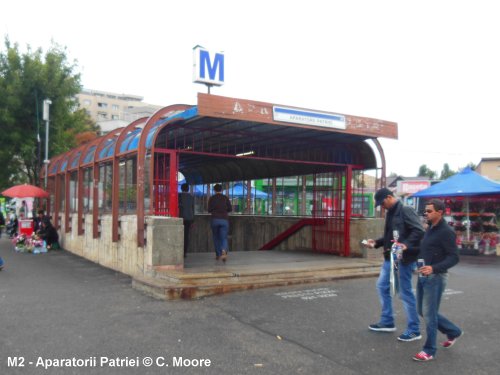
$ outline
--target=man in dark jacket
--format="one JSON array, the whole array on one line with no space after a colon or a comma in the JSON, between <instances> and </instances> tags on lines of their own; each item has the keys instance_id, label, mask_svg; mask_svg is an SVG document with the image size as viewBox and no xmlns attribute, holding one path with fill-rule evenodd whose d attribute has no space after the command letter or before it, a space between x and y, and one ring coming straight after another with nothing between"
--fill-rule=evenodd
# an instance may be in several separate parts
<instances>
[{"instance_id":1,"label":"man in dark jacket","mask_svg":"<svg viewBox=\"0 0 500 375\"><path fill-rule=\"evenodd\" d=\"M395 276L399 289L399 296L402 301L407 320L407 328L397 339L401 341L412 341L421 339L419 318L417 312L415 296L412 287L412 276L419 249L420 241L424 234L424 230L414 209L403 205L388 188L382 188L375 193L376 206L381 206L387 210L384 233L383 237L376 240L370 239L366 242L368 246L378 248L383 246L384 252L384 260L377 284L377 288L382 308L380 321L369 326L370 330L381 332L392 332L396 330L394 318L390 282L391 272L395 272L391 266L391 248L394 242L394 230L399 234L397 240L403 253L401 259L396 260L397 271Z\"/></svg>"},{"instance_id":2,"label":"man in dark jacket","mask_svg":"<svg viewBox=\"0 0 500 375\"><path fill-rule=\"evenodd\" d=\"M0 209L0 239L1 237L3 228L5 225L5 218L2 211Z\"/></svg>"},{"instance_id":3,"label":"man in dark jacket","mask_svg":"<svg viewBox=\"0 0 500 375\"><path fill-rule=\"evenodd\" d=\"M194 221L194 196L189 193L189 186L186 182L181 185L181 193L178 194L179 217L183 218L184 232L184 257L186 257L189 244L189 235L190 229Z\"/></svg>"},{"instance_id":4,"label":"man in dark jacket","mask_svg":"<svg viewBox=\"0 0 500 375\"><path fill-rule=\"evenodd\" d=\"M457 264L459 260L455 233L443 218L445 206L441 200L433 199L425 206L425 214L429 223L429 227L421 244L419 258L423 259L424 263L418 270L420 274L417 285L417 304L419 314L425 318L427 338L422 350L412 358L417 361L428 361L434 359L437 350L436 343L437 329L447 336L447 340L440 344L445 348L451 347L464 332L456 325L440 314L439 310L442 294L446 287L448 275L447 270Z\"/></svg>"},{"instance_id":5,"label":"man in dark jacket","mask_svg":"<svg viewBox=\"0 0 500 375\"><path fill-rule=\"evenodd\" d=\"M214 246L216 254L216 259L225 262L227 258L228 248L228 238L229 226L228 213L232 211L232 206L229 198L222 193L222 185L216 183L213 188L215 194L210 197L208 203L208 211L211 215L211 226L213 237Z\"/></svg>"}]
</instances>

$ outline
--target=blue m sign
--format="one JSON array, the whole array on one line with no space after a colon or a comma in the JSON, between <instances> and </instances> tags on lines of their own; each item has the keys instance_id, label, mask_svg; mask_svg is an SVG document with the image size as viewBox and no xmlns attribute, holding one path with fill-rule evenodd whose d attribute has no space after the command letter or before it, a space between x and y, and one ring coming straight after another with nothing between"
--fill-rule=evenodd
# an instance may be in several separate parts
<instances>
[{"instance_id":1,"label":"blue m sign","mask_svg":"<svg viewBox=\"0 0 500 375\"><path fill-rule=\"evenodd\" d=\"M194 75L193 81L199 83L204 83L204 84L220 86L224 84L224 53L216 53L212 62L209 51L200 46L196 46L193 50L194 54L193 76Z\"/></svg>"}]
</instances>

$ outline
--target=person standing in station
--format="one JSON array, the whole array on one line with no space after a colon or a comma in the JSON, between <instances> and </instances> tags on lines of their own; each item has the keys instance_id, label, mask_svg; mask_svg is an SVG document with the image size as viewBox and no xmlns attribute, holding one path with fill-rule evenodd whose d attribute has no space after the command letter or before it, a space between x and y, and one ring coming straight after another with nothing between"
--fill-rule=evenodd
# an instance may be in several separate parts
<instances>
[{"instance_id":1,"label":"person standing in station","mask_svg":"<svg viewBox=\"0 0 500 375\"><path fill-rule=\"evenodd\" d=\"M459 263L458 249L456 243L456 236L453 230L443 218L445 207L444 201L433 199L426 204L424 214L430 224L421 243L419 258L423 260L423 265L418 269L419 275L417 286L417 306L419 314L425 319L427 338L422 350L412 358L417 361L429 361L434 359L437 349L436 343L438 330L447 336L446 340L440 344L443 348L448 348L454 345L458 339L463 335L463 331L448 319L439 313L441 298L447 284L448 276L447 270Z\"/></svg>"},{"instance_id":2,"label":"person standing in station","mask_svg":"<svg viewBox=\"0 0 500 375\"><path fill-rule=\"evenodd\" d=\"M23 200L20 208L19 209L18 217L22 220L22 219L26 219L28 216L28 209L27 204L25 200Z\"/></svg>"},{"instance_id":3,"label":"person standing in station","mask_svg":"<svg viewBox=\"0 0 500 375\"><path fill-rule=\"evenodd\" d=\"M181 193L179 193L178 197L179 217L183 218L184 232L184 257L186 257L189 243L189 235L190 229L193 224L194 220L194 199L193 195L189 193L189 186L186 182L181 185Z\"/></svg>"},{"instance_id":4,"label":"person standing in station","mask_svg":"<svg viewBox=\"0 0 500 375\"><path fill-rule=\"evenodd\" d=\"M368 239L366 245L371 248L383 247L384 260L378 280L376 284L382 309L379 322L368 326L370 330L380 332L396 332L390 283L391 273L395 273L395 282L399 290L399 297L402 301L407 320L406 330L396 339L407 342L421 339L420 326L415 297L412 285L412 275L415 268L420 242L424 234L424 230L416 212L413 208L404 205L395 197L393 192L385 187L377 191L375 195L376 206L381 206L387 210L384 233L382 237L376 240ZM394 262L398 272L391 268L392 247L395 240L402 251L399 259ZM397 238L394 237L397 232Z\"/></svg>"},{"instance_id":5,"label":"person standing in station","mask_svg":"<svg viewBox=\"0 0 500 375\"><path fill-rule=\"evenodd\" d=\"M4 227L6 223L5 218L2 211L0 209L0 239L2 235L3 227Z\"/></svg>"},{"instance_id":6,"label":"person standing in station","mask_svg":"<svg viewBox=\"0 0 500 375\"><path fill-rule=\"evenodd\" d=\"M216 254L216 259L225 262L227 258L228 248L228 238L229 226L228 213L232 211L232 206L228 197L222 194L222 184L215 184L213 188L215 194L210 197L208 204L208 211L211 215L211 226L213 237L214 246Z\"/></svg>"},{"instance_id":7,"label":"person standing in station","mask_svg":"<svg viewBox=\"0 0 500 375\"><path fill-rule=\"evenodd\" d=\"M0 239L2 233L3 227L5 224L5 218L2 211L0 209ZM1 256L0 259L0 272L3 269L4 265L4 261Z\"/></svg>"}]
</instances>

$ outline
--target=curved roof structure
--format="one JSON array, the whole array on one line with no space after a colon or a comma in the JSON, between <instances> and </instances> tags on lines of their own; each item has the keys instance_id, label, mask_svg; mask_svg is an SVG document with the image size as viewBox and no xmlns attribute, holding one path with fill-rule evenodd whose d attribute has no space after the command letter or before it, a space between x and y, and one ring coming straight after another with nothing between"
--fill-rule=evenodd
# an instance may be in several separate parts
<instances>
[{"instance_id":1,"label":"curved roof structure","mask_svg":"<svg viewBox=\"0 0 500 375\"><path fill-rule=\"evenodd\" d=\"M124 128L117 129L77 152L70 151L51 160L48 170L49 176L74 168L79 165L84 166L139 152L141 138L147 154L156 149L174 150L179 153L179 170L190 184L194 184L308 174L326 171L338 166L352 165L354 169L369 169L377 167L377 158L373 150L365 141L380 137L397 138L397 124L386 121L353 116L291 108L285 108L290 114L290 123L276 115L278 106L272 104L204 94L199 94L197 106L181 105L178 110L171 110L160 116L155 116L138 120ZM344 130L324 125L331 118L342 118L345 123ZM322 123L317 125L308 123L307 113L313 113ZM297 123L296 118L305 117L304 123Z\"/></svg>"}]
</instances>

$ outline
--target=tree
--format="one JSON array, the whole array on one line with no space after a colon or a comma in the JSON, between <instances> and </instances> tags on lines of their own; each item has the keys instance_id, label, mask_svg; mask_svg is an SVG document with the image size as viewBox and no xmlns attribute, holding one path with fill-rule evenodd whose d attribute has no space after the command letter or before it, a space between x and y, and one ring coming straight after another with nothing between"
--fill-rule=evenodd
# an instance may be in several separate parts
<instances>
[{"instance_id":1,"label":"tree","mask_svg":"<svg viewBox=\"0 0 500 375\"><path fill-rule=\"evenodd\" d=\"M24 182L37 185L44 155L45 123L42 119L42 103L44 99L50 99L52 103L50 107L49 158L76 147L76 135L86 131L96 131L97 127L83 110L77 110L76 94L81 91L80 75L74 72L77 67L76 62L68 62L65 49L53 43L45 54L40 48L34 52L29 45L26 52L21 53L17 44L12 44L6 36L5 41L5 51L0 51L0 122L0 166L0 188Z\"/></svg>"},{"instance_id":2,"label":"tree","mask_svg":"<svg viewBox=\"0 0 500 375\"><path fill-rule=\"evenodd\" d=\"M426 164L420 166L419 171L417 176L422 177L427 177L430 179L435 179L435 178L437 174L436 172L429 169Z\"/></svg>"},{"instance_id":3,"label":"tree","mask_svg":"<svg viewBox=\"0 0 500 375\"><path fill-rule=\"evenodd\" d=\"M477 167L477 165L472 162L470 162L465 166L468 167L473 170L475 170Z\"/></svg>"},{"instance_id":4,"label":"tree","mask_svg":"<svg viewBox=\"0 0 500 375\"><path fill-rule=\"evenodd\" d=\"M440 175L440 180L444 180L456 174L456 172L451 170L448 163L443 164L443 168Z\"/></svg>"}]
</instances>

